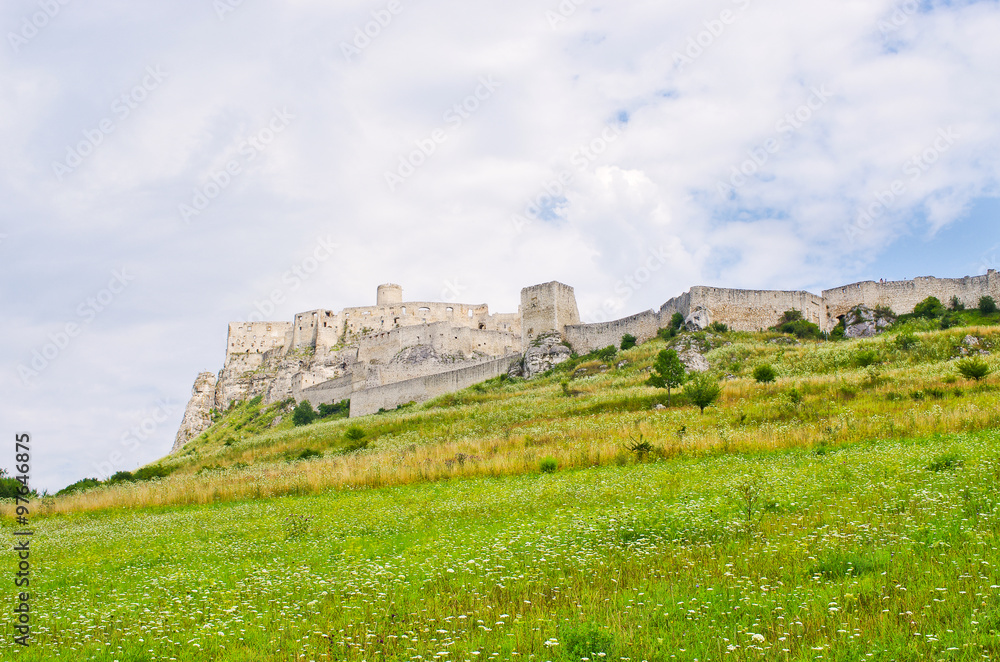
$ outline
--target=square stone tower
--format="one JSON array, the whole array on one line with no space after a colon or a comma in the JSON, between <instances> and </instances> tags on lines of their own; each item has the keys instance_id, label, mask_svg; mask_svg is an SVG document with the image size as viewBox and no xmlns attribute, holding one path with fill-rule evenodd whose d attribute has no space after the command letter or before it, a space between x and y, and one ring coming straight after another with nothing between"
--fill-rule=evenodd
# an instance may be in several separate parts
<instances>
[{"instance_id":1,"label":"square stone tower","mask_svg":"<svg viewBox=\"0 0 1000 662\"><path fill-rule=\"evenodd\" d=\"M555 281L547 283L523 288L521 292L521 307L522 351L526 351L533 340L542 334L556 332L565 340L565 326L581 324L573 287Z\"/></svg>"}]
</instances>

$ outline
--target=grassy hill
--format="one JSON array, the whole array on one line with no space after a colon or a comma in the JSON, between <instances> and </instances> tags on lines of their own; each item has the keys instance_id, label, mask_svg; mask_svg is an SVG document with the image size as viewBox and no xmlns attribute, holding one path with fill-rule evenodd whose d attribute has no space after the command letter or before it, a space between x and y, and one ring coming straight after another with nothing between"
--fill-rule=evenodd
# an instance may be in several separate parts
<instances>
[{"instance_id":1,"label":"grassy hill","mask_svg":"<svg viewBox=\"0 0 1000 662\"><path fill-rule=\"evenodd\" d=\"M534 381L497 380L423 404L376 416L293 427L288 405L240 404L183 451L146 469L152 480L104 485L45 501L45 516L36 520L38 579L34 618L40 627L34 648L22 650L6 638L0 643L3 659L42 660L702 660L982 660L1000 655L1000 509L1000 416L996 376L975 383L958 375L955 359L978 352L996 370L997 328L976 327L840 342L799 342L777 334L685 334L670 343L702 347L713 369L725 377L721 398L703 414L676 391L668 408L666 393L645 385L653 359L668 343L654 340L606 360L583 356ZM750 375L764 363L780 375L775 383L759 384ZM9 506L3 507L3 531L13 532ZM551 474L540 471L544 459L557 466Z\"/></svg>"}]
</instances>

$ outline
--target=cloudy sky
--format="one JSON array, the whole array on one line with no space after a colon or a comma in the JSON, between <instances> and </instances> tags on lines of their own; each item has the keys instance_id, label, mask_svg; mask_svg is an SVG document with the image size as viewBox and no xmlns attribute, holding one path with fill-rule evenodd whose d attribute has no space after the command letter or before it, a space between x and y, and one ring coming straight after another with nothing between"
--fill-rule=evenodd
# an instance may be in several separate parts
<instances>
[{"instance_id":1,"label":"cloudy sky","mask_svg":"<svg viewBox=\"0 0 1000 662\"><path fill-rule=\"evenodd\" d=\"M14 431L35 435L34 485L52 491L80 478L136 467L168 453L196 373L222 367L228 323L256 313L287 321L298 311L370 304L379 282L401 283L407 299L488 302L494 311L515 312L521 286L557 279L575 287L583 316L592 322L653 308L695 284L815 290L866 279L972 275L996 266L1000 161L1000 6L996 1L790 0L507 0L503 2L179 0L6 0L0 10L0 228L3 315L0 408L8 441L0 466L12 467Z\"/></svg>"}]
</instances>

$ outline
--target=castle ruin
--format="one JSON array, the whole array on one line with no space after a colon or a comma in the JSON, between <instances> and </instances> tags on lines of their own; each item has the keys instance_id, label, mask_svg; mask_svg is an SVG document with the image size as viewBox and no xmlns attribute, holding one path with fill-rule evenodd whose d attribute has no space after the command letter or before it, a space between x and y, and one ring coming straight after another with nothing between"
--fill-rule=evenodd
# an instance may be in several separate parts
<instances>
[{"instance_id":1,"label":"castle ruin","mask_svg":"<svg viewBox=\"0 0 1000 662\"><path fill-rule=\"evenodd\" d=\"M401 286L393 284L378 286L375 306L298 313L292 322L238 322L230 323L225 363L219 374L199 374L172 451L176 451L211 425L210 410L224 411L237 402L261 395L268 404L291 398L310 401L314 406L350 400L350 416L355 417L452 392L514 370L532 374L528 366L545 366L570 354L564 343L580 354L619 343L626 333L642 342L652 339L679 312L689 328L702 328L718 321L737 331L759 331L775 326L787 310L801 310L804 319L829 332L856 306L889 308L897 314L911 313L916 305L931 295L946 303L955 298L968 307L975 307L983 295L1000 300L1000 277L994 269L985 275L958 279L918 278L906 281L857 283L824 291L821 297L805 291L757 291L698 286L664 303L661 307L607 323L582 324L573 288L556 281L523 288L518 313L491 314L487 305L428 302L404 302ZM538 361L531 356L543 350L561 358Z\"/></svg>"}]
</instances>

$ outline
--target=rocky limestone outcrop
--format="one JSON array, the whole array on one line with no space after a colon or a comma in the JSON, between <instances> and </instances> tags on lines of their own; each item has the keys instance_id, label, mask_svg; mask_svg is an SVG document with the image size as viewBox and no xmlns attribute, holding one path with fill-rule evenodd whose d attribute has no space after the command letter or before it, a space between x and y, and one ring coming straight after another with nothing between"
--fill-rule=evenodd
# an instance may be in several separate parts
<instances>
[{"instance_id":1,"label":"rocky limestone outcrop","mask_svg":"<svg viewBox=\"0 0 1000 662\"><path fill-rule=\"evenodd\" d=\"M675 346L679 359L684 365L687 372L705 372L710 370L710 365L704 354L709 348L708 344L694 338L687 337L681 339ZM716 338L710 334L707 338L708 340Z\"/></svg>"},{"instance_id":2,"label":"rocky limestone outcrop","mask_svg":"<svg viewBox=\"0 0 1000 662\"><path fill-rule=\"evenodd\" d=\"M204 372L199 374L194 384L191 397L186 407L171 453L178 451L192 439L210 427L212 423L211 414L215 402L217 381L216 375L210 372Z\"/></svg>"},{"instance_id":3,"label":"rocky limestone outcrop","mask_svg":"<svg viewBox=\"0 0 1000 662\"><path fill-rule=\"evenodd\" d=\"M522 374L525 378L529 379L536 375L546 372L555 366L570 359L572 351L562 343L561 333L549 333L538 336L526 352L524 357Z\"/></svg>"},{"instance_id":4,"label":"rocky limestone outcrop","mask_svg":"<svg viewBox=\"0 0 1000 662\"><path fill-rule=\"evenodd\" d=\"M710 311L703 307L695 307L685 319L684 324L686 329L690 331L700 331L706 329L711 323L711 316Z\"/></svg>"},{"instance_id":5,"label":"rocky limestone outcrop","mask_svg":"<svg viewBox=\"0 0 1000 662\"><path fill-rule=\"evenodd\" d=\"M896 318L890 311L880 309L874 310L864 306L857 306L849 312L845 319L845 338L869 338L880 334L894 322Z\"/></svg>"}]
</instances>

